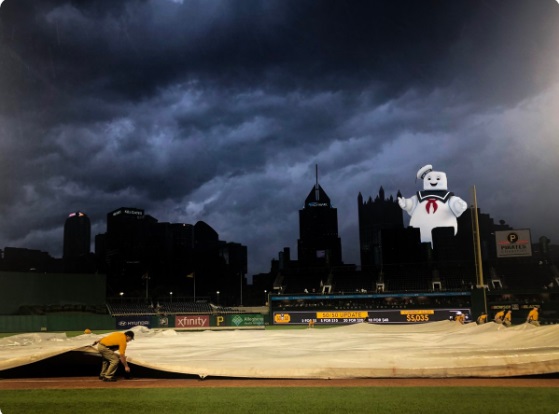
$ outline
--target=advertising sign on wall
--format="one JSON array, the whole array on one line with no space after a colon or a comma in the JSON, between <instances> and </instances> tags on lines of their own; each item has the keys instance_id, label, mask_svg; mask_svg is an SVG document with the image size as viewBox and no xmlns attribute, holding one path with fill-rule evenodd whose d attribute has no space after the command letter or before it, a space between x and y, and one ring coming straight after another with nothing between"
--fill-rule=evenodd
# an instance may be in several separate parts
<instances>
[{"instance_id":1,"label":"advertising sign on wall","mask_svg":"<svg viewBox=\"0 0 559 414\"><path fill-rule=\"evenodd\" d=\"M264 319L263 315L259 314L232 314L228 315L216 315L216 326L228 326L239 327L260 326L264 326Z\"/></svg>"},{"instance_id":2,"label":"advertising sign on wall","mask_svg":"<svg viewBox=\"0 0 559 414\"><path fill-rule=\"evenodd\" d=\"M137 316L133 317L116 317L116 328L119 330L124 330L132 328L136 326L144 326L148 328L151 328L150 320L150 316Z\"/></svg>"},{"instance_id":3,"label":"advertising sign on wall","mask_svg":"<svg viewBox=\"0 0 559 414\"><path fill-rule=\"evenodd\" d=\"M532 256L531 239L530 230L526 229L521 230L495 231L497 257L501 258L520 257L528 257Z\"/></svg>"},{"instance_id":4,"label":"advertising sign on wall","mask_svg":"<svg viewBox=\"0 0 559 414\"><path fill-rule=\"evenodd\" d=\"M175 318L175 328L193 328L210 327L210 319L209 315L177 315Z\"/></svg>"}]
</instances>

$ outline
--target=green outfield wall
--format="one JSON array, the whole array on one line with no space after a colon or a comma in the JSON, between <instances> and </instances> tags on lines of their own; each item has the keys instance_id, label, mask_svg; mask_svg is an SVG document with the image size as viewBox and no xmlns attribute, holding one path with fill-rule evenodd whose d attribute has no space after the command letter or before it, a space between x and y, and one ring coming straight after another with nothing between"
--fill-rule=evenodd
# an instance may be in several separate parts
<instances>
[{"instance_id":1,"label":"green outfield wall","mask_svg":"<svg viewBox=\"0 0 559 414\"><path fill-rule=\"evenodd\" d=\"M37 315L8 315L0 316L0 332L9 333L82 331L87 328L93 331L122 330L131 329L137 326L142 326L153 329L176 329L183 330L192 329L196 330L218 328L240 328L263 327L268 321L267 315L254 314L201 315L197 314L163 315L123 316L99 315L83 313L84 314L59 314Z\"/></svg>"},{"instance_id":2,"label":"green outfield wall","mask_svg":"<svg viewBox=\"0 0 559 414\"><path fill-rule=\"evenodd\" d=\"M20 315L0 316L0 332L20 333L21 332L48 332L71 331L79 331L88 328L92 330L115 330L115 319L109 315L79 314L72 314L70 315Z\"/></svg>"}]
</instances>

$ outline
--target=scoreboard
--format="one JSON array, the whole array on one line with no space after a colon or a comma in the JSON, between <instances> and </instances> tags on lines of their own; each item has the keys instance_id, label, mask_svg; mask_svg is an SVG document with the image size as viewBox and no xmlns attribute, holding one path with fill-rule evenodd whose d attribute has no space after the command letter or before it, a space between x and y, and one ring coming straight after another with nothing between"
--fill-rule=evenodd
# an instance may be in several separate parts
<instances>
[{"instance_id":1,"label":"scoreboard","mask_svg":"<svg viewBox=\"0 0 559 414\"><path fill-rule=\"evenodd\" d=\"M343 311L319 311L315 312L303 311L291 311L281 312L277 311L273 312L272 318L273 324L280 325L307 325L312 322L317 325L338 325L360 323L367 322L377 324L412 324L448 320L453 319L456 314L461 313L465 315L466 322L472 321L471 312L471 308L447 308L445 309L393 309L371 310Z\"/></svg>"}]
</instances>

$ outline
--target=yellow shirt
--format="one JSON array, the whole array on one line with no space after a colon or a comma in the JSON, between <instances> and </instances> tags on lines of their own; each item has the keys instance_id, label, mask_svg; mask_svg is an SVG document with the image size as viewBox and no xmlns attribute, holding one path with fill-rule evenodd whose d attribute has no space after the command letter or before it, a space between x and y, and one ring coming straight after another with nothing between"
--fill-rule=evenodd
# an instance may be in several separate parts
<instances>
[{"instance_id":1,"label":"yellow shirt","mask_svg":"<svg viewBox=\"0 0 559 414\"><path fill-rule=\"evenodd\" d=\"M511 322L511 318L512 316L510 311L508 311L505 316L504 319L506 321Z\"/></svg>"},{"instance_id":2,"label":"yellow shirt","mask_svg":"<svg viewBox=\"0 0 559 414\"><path fill-rule=\"evenodd\" d=\"M504 316L505 311L503 310L499 312L495 315L495 320L502 320Z\"/></svg>"},{"instance_id":3,"label":"yellow shirt","mask_svg":"<svg viewBox=\"0 0 559 414\"><path fill-rule=\"evenodd\" d=\"M535 308L531 310L528 315L528 320L531 321L538 321L539 315L538 310L539 309Z\"/></svg>"},{"instance_id":4,"label":"yellow shirt","mask_svg":"<svg viewBox=\"0 0 559 414\"><path fill-rule=\"evenodd\" d=\"M118 346L118 348L120 355L125 355L125 351L127 346L126 336L124 332L114 332L103 338L98 342L108 347L113 347Z\"/></svg>"}]
</instances>

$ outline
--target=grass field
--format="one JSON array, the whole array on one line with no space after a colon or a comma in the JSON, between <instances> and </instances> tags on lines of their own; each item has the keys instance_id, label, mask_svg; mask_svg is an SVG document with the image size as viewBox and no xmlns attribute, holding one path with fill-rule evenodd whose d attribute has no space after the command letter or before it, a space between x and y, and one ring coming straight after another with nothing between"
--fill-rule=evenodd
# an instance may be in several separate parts
<instances>
[{"instance_id":1,"label":"grass field","mask_svg":"<svg viewBox=\"0 0 559 414\"><path fill-rule=\"evenodd\" d=\"M194 413L200 414L301 413L309 414L320 413L375 413L390 414L395 413L458 414L484 413L491 414L546 414L559 412L559 391L555 388L501 388L449 387L443 388L409 387L299 388L260 388L208 388L204 389L182 388L160 389L109 389L0 391L0 411L4 414L26 414L33 413L50 414L73 413L84 414L125 413L141 414Z\"/></svg>"}]
</instances>

